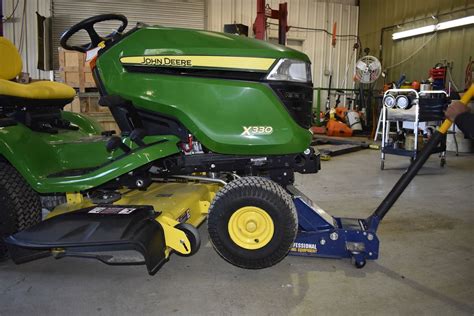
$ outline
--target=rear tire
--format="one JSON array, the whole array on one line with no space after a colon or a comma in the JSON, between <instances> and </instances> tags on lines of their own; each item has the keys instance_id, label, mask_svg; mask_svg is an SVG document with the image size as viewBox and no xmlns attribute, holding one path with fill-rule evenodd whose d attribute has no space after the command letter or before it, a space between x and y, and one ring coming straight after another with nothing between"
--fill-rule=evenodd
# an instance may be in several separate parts
<instances>
[{"instance_id":1,"label":"rear tire","mask_svg":"<svg viewBox=\"0 0 474 316\"><path fill-rule=\"evenodd\" d=\"M208 228L210 239L215 249L222 258L236 266L249 269L257 269L269 267L281 261L288 253L296 237L298 225L296 209L291 197L283 188L276 183L268 179L259 177L242 177L229 183L218 192L209 209L208 222Z\"/></svg>"},{"instance_id":2,"label":"rear tire","mask_svg":"<svg viewBox=\"0 0 474 316\"><path fill-rule=\"evenodd\" d=\"M7 249L5 244L3 238L30 227L41 221L41 203L39 195L34 191L18 172L17 170L7 163L0 162L0 260L6 257L7 253Z\"/></svg>"}]
</instances>

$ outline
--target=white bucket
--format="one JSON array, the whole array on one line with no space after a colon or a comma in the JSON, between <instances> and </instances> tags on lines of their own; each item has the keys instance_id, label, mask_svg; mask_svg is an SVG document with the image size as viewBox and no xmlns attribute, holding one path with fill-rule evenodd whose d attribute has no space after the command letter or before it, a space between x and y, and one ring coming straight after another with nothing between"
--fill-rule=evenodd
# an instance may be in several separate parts
<instances>
[{"instance_id":1,"label":"white bucket","mask_svg":"<svg viewBox=\"0 0 474 316\"><path fill-rule=\"evenodd\" d=\"M349 127L354 131L360 131L362 130L362 126L359 113L355 111L348 111L346 115L347 115L347 122Z\"/></svg>"},{"instance_id":2,"label":"white bucket","mask_svg":"<svg viewBox=\"0 0 474 316\"><path fill-rule=\"evenodd\" d=\"M428 91L432 90L432 88L431 84L420 84L420 91Z\"/></svg>"}]
</instances>

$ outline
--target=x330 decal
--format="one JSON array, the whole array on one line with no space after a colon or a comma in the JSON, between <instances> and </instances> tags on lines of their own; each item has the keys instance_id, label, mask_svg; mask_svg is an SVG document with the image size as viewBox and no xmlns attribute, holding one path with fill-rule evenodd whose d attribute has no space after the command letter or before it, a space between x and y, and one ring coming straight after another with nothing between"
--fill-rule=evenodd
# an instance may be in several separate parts
<instances>
[{"instance_id":1,"label":"x330 decal","mask_svg":"<svg viewBox=\"0 0 474 316\"><path fill-rule=\"evenodd\" d=\"M243 130L244 130L241 134L241 136L248 136L265 135L269 135L273 133L273 127L269 126L243 126Z\"/></svg>"}]
</instances>

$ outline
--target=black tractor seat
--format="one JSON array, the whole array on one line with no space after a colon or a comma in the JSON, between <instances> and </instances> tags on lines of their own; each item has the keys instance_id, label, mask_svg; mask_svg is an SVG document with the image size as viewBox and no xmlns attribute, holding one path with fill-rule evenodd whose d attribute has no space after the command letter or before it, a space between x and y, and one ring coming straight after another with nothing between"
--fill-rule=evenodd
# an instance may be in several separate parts
<instances>
[{"instance_id":1,"label":"black tractor seat","mask_svg":"<svg viewBox=\"0 0 474 316\"><path fill-rule=\"evenodd\" d=\"M47 111L51 108L62 108L66 105L72 102L73 98L51 99L30 99L12 96L0 95L0 105L5 112L9 111L6 109L10 109L12 110L19 107L24 108L34 108L38 110L45 109L43 110Z\"/></svg>"},{"instance_id":2,"label":"black tractor seat","mask_svg":"<svg viewBox=\"0 0 474 316\"><path fill-rule=\"evenodd\" d=\"M72 101L72 98L66 99L43 100L37 99L29 99L0 95L0 127L6 127L16 125L17 123L21 123L33 130L41 132L52 133L54 134L58 132L58 129L71 129L75 130L78 129L62 118L61 112L64 106Z\"/></svg>"}]
</instances>

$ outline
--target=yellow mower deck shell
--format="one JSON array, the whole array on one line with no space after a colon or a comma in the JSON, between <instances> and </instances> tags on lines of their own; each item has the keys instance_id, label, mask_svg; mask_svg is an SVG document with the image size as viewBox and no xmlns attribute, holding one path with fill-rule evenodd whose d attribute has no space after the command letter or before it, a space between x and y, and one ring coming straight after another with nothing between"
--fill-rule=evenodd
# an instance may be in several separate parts
<instances>
[{"instance_id":1,"label":"yellow mower deck shell","mask_svg":"<svg viewBox=\"0 0 474 316\"><path fill-rule=\"evenodd\" d=\"M220 189L221 185L217 184L207 184L191 182L186 182L180 183L176 182L162 183L155 182L148 187L146 191L132 190L123 190L121 199L113 203L115 205L151 205L160 214L155 218L163 227L167 249L166 256L169 256L171 249L183 254L189 254L191 250L190 243L185 233L181 230L174 228L177 224L186 222L197 228L206 218L210 204L216 193ZM91 201L79 193L69 193L67 196L67 203L57 206L48 216L48 218L94 205Z\"/></svg>"}]
</instances>

